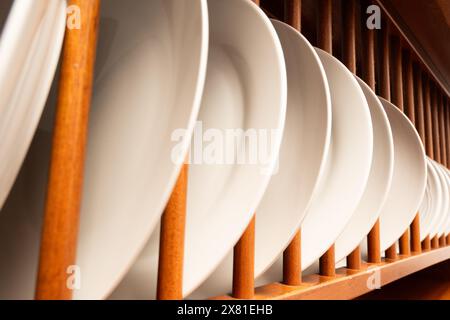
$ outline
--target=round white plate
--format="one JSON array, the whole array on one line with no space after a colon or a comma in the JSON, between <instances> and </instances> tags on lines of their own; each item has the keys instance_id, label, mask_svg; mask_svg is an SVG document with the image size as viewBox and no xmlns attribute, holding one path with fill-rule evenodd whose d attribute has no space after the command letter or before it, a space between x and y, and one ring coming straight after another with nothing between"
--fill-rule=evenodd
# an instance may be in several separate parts
<instances>
[{"instance_id":1,"label":"round white plate","mask_svg":"<svg viewBox=\"0 0 450 320\"><path fill-rule=\"evenodd\" d=\"M286 64L288 83L288 98L286 122L277 170L273 175L263 198L256 211L255 244L255 278L262 275L266 283L280 281L281 273L269 271L264 273L277 259L295 234L305 216L307 207L317 192L319 179L323 173L331 136L331 107L329 90L326 76L319 58L315 50L307 40L297 31L288 25L279 21L271 20L274 26L282 45ZM205 298L231 291L232 277L232 265L233 257L230 253L216 270L191 298Z\"/></svg>"},{"instance_id":2,"label":"round white plate","mask_svg":"<svg viewBox=\"0 0 450 320\"><path fill-rule=\"evenodd\" d=\"M439 177L437 172L432 163L431 159L427 157L427 188L419 210L420 216L420 231L421 241L423 241L429 234L433 226L438 219L438 213L441 206L442 198L442 188L439 182Z\"/></svg>"},{"instance_id":3,"label":"round white plate","mask_svg":"<svg viewBox=\"0 0 450 320\"><path fill-rule=\"evenodd\" d=\"M0 138L2 142L2 152L0 156L0 208L1 208L15 180L41 116L56 68L61 48L65 27L65 0L51 1L35 0L37 1L16 0L12 7L2 34L0 45L0 85L1 89L0 100Z\"/></svg>"},{"instance_id":4,"label":"round white plate","mask_svg":"<svg viewBox=\"0 0 450 320\"><path fill-rule=\"evenodd\" d=\"M197 127L192 142L188 189L184 265L183 293L186 297L205 281L232 249L249 223L267 187L278 155L285 118L287 91L285 63L280 42L270 21L259 7L249 0L208 0L210 22L210 51L206 84L199 118L202 127ZM157 278L158 249L159 243L158 232L155 232L133 267L113 294L111 299L145 299L154 297ZM264 159L257 157L255 162L248 161L252 158L250 143L245 144L244 153L249 156L244 162L234 157L228 162L220 156L220 150L224 150L223 157L232 154L236 147L243 147L245 142L239 137L231 140L226 138L228 130L238 130L257 137L252 143L258 142L264 153ZM217 158L207 159L210 142L220 142L223 137L218 150ZM266 150L264 140L265 135L273 136ZM221 293L220 282L212 291ZM198 155L199 147L204 142L203 154Z\"/></svg>"},{"instance_id":5,"label":"round white plate","mask_svg":"<svg viewBox=\"0 0 450 320\"><path fill-rule=\"evenodd\" d=\"M449 188L447 178L442 166L437 162L433 160L433 164L438 172L440 176L441 185L443 190L442 198L442 202L441 213L439 221L435 229L430 232L435 236L441 237L444 233L446 226L449 209Z\"/></svg>"},{"instance_id":6,"label":"round white plate","mask_svg":"<svg viewBox=\"0 0 450 320\"><path fill-rule=\"evenodd\" d=\"M383 105L388 116L394 140L394 170L392 182L388 197L385 202L380 215L380 250L383 252L393 244L406 230L413 220L418 210L426 188L427 173L425 152L419 136L413 125L407 117L395 106L383 98L379 98Z\"/></svg>"},{"instance_id":7,"label":"round white plate","mask_svg":"<svg viewBox=\"0 0 450 320\"><path fill-rule=\"evenodd\" d=\"M90 117L88 144L76 264L80 267L82 279L81 289L74 292L74 299L104 299L120 280L147 241L158 221L177 178L181 165L172 155L174 149L177 157L186 155L200 105L206 73L208 45L208 25L206 0L195 0L187 2L154 0L135 0L126 2L121 0L109 0L102 4L96 72L96 79ZM35 258L40 238L30 231L30 236L14 240L20 251L9 249L6 259L17 269L8 269L12 279L30 274L34 276L37 265ZM36 199L27 202L28 220L20 220L23 214L18 214L17 228L37 229L41 227L33 219L39 221L43 209L36 194ZM35 279L27 282L4 294L12 297L33 298ZM184 129L184 133L173 140L172 134L179 129ZM17 268L19 259L21 267Z\"/></svg>"},{"instance_id":8,"label":"round white plate","mask_svg":"<svg viewBox=\"0 0 450 320\"><path fill-rule=\"evenodd\" d=\"M366 236L368 234L381 213L381 209L387 197L391 185L394 165L394 150L393 139L389 121L380 100L365 82L358 78L357 79L364 93L368 103L371 115L374 139L372 164L368 182L363 195L350 221L346 226L344 230L335 243L335 257L337 262L343 259L355 249Z\"/></svg>"},{"instance_id":9,"label":"round white plate","mask_svg":"<svg viewBox=\"0 0 450 320\"><path fill-rule=\"evenodd\" d=\"M353 75L340 61L324 51L316 49L326 72L331 94L332 112L332 127L331 146L326 165L326 171L321 180L321 184L318 195L313 201L302 224L302 268L306 269L323 255L330 246L334 243L350 220L356 209L364 192L368 179L372 161L373 143L373 128L369 108L362 89Z\"/></svg>"}]
</instances>

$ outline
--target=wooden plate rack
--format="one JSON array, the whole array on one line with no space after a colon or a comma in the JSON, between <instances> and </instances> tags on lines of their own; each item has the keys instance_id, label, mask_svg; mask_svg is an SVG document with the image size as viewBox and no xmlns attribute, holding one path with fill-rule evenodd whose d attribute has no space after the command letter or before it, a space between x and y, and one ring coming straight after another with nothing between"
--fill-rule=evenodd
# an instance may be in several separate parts
<instances>
[{"instance_id":1,"label":"wooden plate rack","mask_svg":"<svg viewBox=\"0 0 450 320\"><path fill-rule=\"evenodd\" d=\"M448 168L450 160L450 120L449 87L442 74L437 74L432 60L424 56L423 51L404 27L404 23L394 9L399 0L261 0L254 0L272 18L283 20L304 34L311 43L335 55L354 73L359 75L378 94L391 101L410 118L415 125L426 148L427 155ZM78 218L80 203L86 138L99 19L100 0L69 0L69 4L80 6L82 30L67 30L63 49L60 85L43 230L36 293L36 299L71 299L72 293L66 286L66 267L75 263ZM305 277L301 276L301 231L297 233L283 255L283 282L270 284L254 289L254 258L255 216L234 249L233 282L233 293L214 299L353 299L376 289L368 284L373 275L379 276L380 284L385 285L441 262L446 262L446 269L450 269L450 236L420 241L420 222L418 213L413 222L398 241L400 255L397 251L397 243L387 250L383 260L380 250L378 221L367 236L368 248L368 262L362 261L359 246L347 258L347 267L336 270L334 260L334 245L320 258L320 274ZM184 166L162 218L157 299L182 299L184 230L188 172L188 165ZM382 28L371 30L365 27L368 16L366 10L372 4L381 8ZM442 291L433 298L450 299L450 282ZM412 9L422 0L408 1ZM416 299L428 296L416 295Z\"/></svg>"}]
</instances>

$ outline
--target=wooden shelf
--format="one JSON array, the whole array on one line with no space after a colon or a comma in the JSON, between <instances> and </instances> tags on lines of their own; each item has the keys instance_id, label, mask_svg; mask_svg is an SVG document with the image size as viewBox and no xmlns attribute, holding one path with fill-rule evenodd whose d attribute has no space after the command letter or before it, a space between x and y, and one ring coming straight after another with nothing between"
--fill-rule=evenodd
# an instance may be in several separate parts
<instances>
[{"instance_id":1,"label":"wooden shelf","mask_svg":"<svg viewBox=\"0 0 450 320\"><path fill-rule=\"evenodd\" d=\"M445 247L418 254L413 254L409 256L399 256L399 260L393 261L384 260L381 264L364 264L362 271L355 271L343 268L337 270L337 277L325 277L317 275L305 276L302 286L287 286L280 283L275 283L260 287L255 289L255 299L260 300L270 299L295 300L335 300L344 300L353 299L377 289L368 285L374 277L378 277L380 286L384 286L397 280L436 264L450 259L450 246ZM228 300L233 298L230 296L220 296L212 299Z\"/></svg>"}]
</instances>

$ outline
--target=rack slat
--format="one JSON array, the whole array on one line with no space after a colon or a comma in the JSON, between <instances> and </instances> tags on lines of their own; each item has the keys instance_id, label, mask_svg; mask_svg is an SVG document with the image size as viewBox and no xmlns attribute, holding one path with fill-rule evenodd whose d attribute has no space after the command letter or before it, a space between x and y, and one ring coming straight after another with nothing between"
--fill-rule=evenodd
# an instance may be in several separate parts
<instances>
[{"instance_id":1,"label":"rack slat","mask_svg":"<svg viewBox=\"0 0 450 320\"><path fill-rule=\"evenodd\" d=\"M69 5L77 5L81 11L81 29L67 29L62 54L61 74L54 131L53 136L51 160L40 252L39 265L35 299L72 299L72 291L66 283L68 276L68 268L75 264L79 214L81 202L83 173L88 124L88 115L90 106L98 30L100 1L96 0L70 0Z\"/></svg>"},{"instance_id":2,"label":"rack slat","mask_svg":"<svg viewBox=\"0 0 450 320\"><path fill-rule=\"evenodd\" d=\"M157 291L157 300L174 300L183 298L183 273L185 226L188 177L189 166L186 162L182 168L170 198L161 219L160 234L160 240Z\"/></svg>"},{"instance_id":3,"label":"rack slat","mask_svg":"<svg viewBox=\"0 0 450 320\"><path fill-rule=\"evenodd\" d=\"M283 253L283 283L287 285L300 285L302 276L301 273L301 230L299 229ZM301 8L302 0L285 0L285 18L286 22L298 31L301 32Z\"/></svg>"}]
</instances>

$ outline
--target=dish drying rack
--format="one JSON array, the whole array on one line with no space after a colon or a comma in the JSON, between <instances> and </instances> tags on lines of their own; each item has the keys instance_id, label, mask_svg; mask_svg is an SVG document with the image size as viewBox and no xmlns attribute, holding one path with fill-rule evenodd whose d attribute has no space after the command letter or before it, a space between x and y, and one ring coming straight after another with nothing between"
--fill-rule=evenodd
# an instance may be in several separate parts
<instances>
[{"instance_id":1,"label":"dish drying rack","mask_svg":"<svg viewBox=\"0 0 450 320\"><path fill-rule=\"evenodd\" d=\"M358 73L369 86L381 96L393 102L415 125L429 157L450 168L450 111L448 86L420 45L413 38L393 5L397 0L261 0L254 0L272 18L283 20L304 34L312 43L330 53L337 47L342 47L342 55L337 57L354 73ZM233 293L212 299L354 299L377 289L367 284L377 271L381 287L395 281L397 286L393 290L398 294L411 285L408 279L398 280L424 269L439 281L428 281L429 290L416 291L414 298L450 299L450 235L420 241L420 223L418 215L398 241L399 255L395 244L386 251L383 260L380 250L380 227L378 221L367 236L368 250L368 261L363 263L359 247L347 257L347 266L336 270L333 245L320 259L320 273L301 278L301 230L297 233L283 254L283 281L254 289L254 254L255 216L234 248L233 277ZM83 173L83 165L99 20L100 0L70 0L68 4L80 7L83 30L67 30L63 49L59 92L52 150L51 164L36 293L36 299L72 299L72 293L66 286L65 266L74 264L75 259L77 231ZM183 256L188 164L184 164L161 221L160 248L157 299L182 299ZM370 5L380 6L382 15L382 28L371 30L361 27L367 18L365 10ZM389 293L379 290L374 297L387 298ZM415 275L414 281L426 281L426 276ZM412 9L417 1L411 1Z\"/></svg>"}]
</instances>

